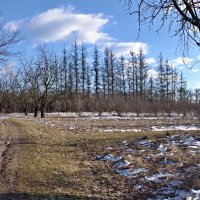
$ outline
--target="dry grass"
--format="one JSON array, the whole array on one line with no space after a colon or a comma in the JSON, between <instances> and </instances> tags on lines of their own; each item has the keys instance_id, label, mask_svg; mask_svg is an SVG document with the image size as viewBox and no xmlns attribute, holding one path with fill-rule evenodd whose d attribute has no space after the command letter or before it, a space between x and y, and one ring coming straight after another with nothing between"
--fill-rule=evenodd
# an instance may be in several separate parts
<instances>
[{"instance_id":1,"label":"dry grass","mask_svg":"<svg viewBox=\"0 0 200 200\"><path fill-rule=\"evenodd\" d=\"M161 136L166 134L166 132L162 132L116 133L115 132L109 133L99 132L98 129L88 132L85 131L92 126L96 127L97 124L92 124L85 119L75 123L79 128L73 131L68 130L69 123L72 123L72 119L59 118L49 118L44 120L26 119L10 119L6 121L6 126L11 138L11 145L8 153L6 162L7 166L4 172L4 179L5 183L0 192L6 194L10 189L12 193L29 195L29 199L53 199L53 195L57 199L127 199L130 195L130 181L121 176L115 174L109 164L96 160L96 155L107 153L106 148L112 146L111 153L118 151L119 145L123 139L131 143L133 140L147 136L153 141L162 140ZM137 167L150 167L148 163L145 163L143 159L138 157L135 161ZM113 122L104 121L101 126L112 126ZM184 155L177 151L177 157L183 157ZM195 180L198 185L200 180ZM10 188L5 186L10 184Z\"/></svg>"}]
</instances>

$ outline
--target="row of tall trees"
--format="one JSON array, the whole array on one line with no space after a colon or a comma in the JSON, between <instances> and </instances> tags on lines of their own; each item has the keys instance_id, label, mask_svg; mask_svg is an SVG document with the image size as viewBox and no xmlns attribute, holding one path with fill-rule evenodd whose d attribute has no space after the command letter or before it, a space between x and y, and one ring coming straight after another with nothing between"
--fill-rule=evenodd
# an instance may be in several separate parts
<instances>
[{"instance_id":1,"label":"row of tall trees","mask_svg":"<svg viewBox=\"0 0 200 200\"><path fill-rule=\"evenodd\" d=\"M169 113L176 112L186 114L186 112L192 111L199 102L200 96L199 90L191 91L187 90L187 84L182 72L179 74L175 68L160 54L157 64L154 68L155 74L149 73L153 68L148 63L141 47L136 55L132 50L129 55L117 57L112 49L106 48L103 53L98 48L95 44L93 52L89 54L85 45L78 45L75 40L70 49L64 48L60 56L49 50L45 46L38 48L36 56L31 59L22 59L19 63L18 70L14 69L13 71L6 70L1 74L0 85L0 111L9 113L22 111L23 113L34 112L35 118L40 110L42 118L45 116L45 111L50 112L59 111L63 112L68 111L74 111L78 112L85 111L96 111L100 114L104 111L116 111L119 115L123 112L136 112L138 116L142 112L156 113L161 112Z\"/></svg>"}]
</instances>

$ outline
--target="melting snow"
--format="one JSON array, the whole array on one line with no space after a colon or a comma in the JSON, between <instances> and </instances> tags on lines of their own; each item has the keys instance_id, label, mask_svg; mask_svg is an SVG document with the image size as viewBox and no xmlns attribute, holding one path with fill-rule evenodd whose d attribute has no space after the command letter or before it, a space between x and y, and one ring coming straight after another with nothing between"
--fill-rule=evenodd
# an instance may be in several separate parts
<instances>
[{"instance_id":1,"label":"melting snow","mask_svg":"<svg viewBox=\"0 0 200 200\"><path fill-rule=\"evenodd\" d=\"M200 200L200 190L196 190L186 187L188 189L183 189L184 183L189 180L187 179L194 178L197 174L198 176L200 165L196 158L193 163L189 161L186 157L191 154L191 150L194 153L193 156L198 156L198 150L200 147L200 139L196 136L190 136L186 134L178 135L169 136L162 138L162 143L159 144L151 141L145 138L137 140L130 144L125 140L121 142L121 152L118 147L116 151L116 155L124 153L124 157L130 161L123 160L121 156L115 156L108 154L102 157L101 160L110 161L114 171L119 174L127 178L132 178L134 186L133 187L139 196L141 192L143 193L149 189L152 194L145 199L152 200L166 199L177 200ZM155 169L157 169L164 172L153 174L151 170L156 163ZM140 145L139 149L137 146L132 149L132 145L136 144L135 145ZM130 157L129 159L126 152L130 152ZM131 161L134 160L134 166ZM144 166L142 162L146 162ZM122 147L127 145L129 147Z\"/></svg>"},{"instance_id":2,"label":"melting snow","mask_svg":"<svg viewBox=\"0 0 200 200\"><path fill-rule=\"evenodd\" d=\"M200 148L200 140L196 138L191 136L184 135L178 136L176 135L169 138L169 143L173 144L174 145L186 145L190 148Z\"/></svg>"},{"instance_id":3,"label":"melting snow","mask_svg":"<svg viewBox=\"0 0 200 200\"><path fill-rule=\"evenodd\" d=\"M104 161L116 162L121 160L123 158L120 156L114 156L111 154L109 154L104 156L100 159Z\"/></svg>"},{"instance_id":4,"label":"melting snow","mask_svg":"<svg viewBox=\"0 0 200 200\"><path fill-rule=\"evenodd\" d=\"M140 132L143 130L139 129L121 129L113 128L115 129L110 128L108 129L101 129L98 131L103 132Z\"/></svg>"},{"instance_id":5,"label":"melting snow","mask_svg":"<svg viewBox=\"0 0 200 200\"><path fill-rule=\"evenodd\" d=\"M160 144L157 148L157 150L163 153L165 153L167 151L167 147L162 144Z\"/></svg>"},{"instance_id":6,"label":"melting snow","mask_svg":"<svg viewBox=\"0 0 200 200\"><path fill-rule=\"evenodd\" d=\"M68 130L75 130L77 128L73 126L70 127L68 127Z\"/></svg>"},{"instance_id":7,"label":"melting snow","mask_svg":"<svg viewBox=\"0 0 200 200\"><path fill-rule=\"evenodd\" d=\"M119 170L116 170L116 174L117 173L123 176L128 178L132 178L133 176L130 170L131 169L123 169Z\"/></svg>"},{"instance_id":8,"label":"melting snow","mask_svg":"<svg viewBox=\"0 0 200 200\"><path fill-rule=\"evenodd\" d=\"M121 169L119 168L124 168L130 165L132 163L126 160L123 160L118 162L112 167L114 168Z\"/></svg>"},{"instance_id":9,"label":"melting snow","mask_svg":"<svg viewBox=\"0 0 200 200\"><path fill-rule=\"evenodd\" d=\"M165 186L156 190L153 194L154 198L148 198L148 200L156 200L160 199L175 200L184 200L182 199L189 200L199 200L200 198L200 191L198 190L193 190L193 189L189 191L179 190L174 189L172 188L168 185L166 186ZM166 198L166 195L172 196L167 198Z\"/></svg>"},{"instance_id":10,"label":"melting snow","mask_svg":"<svg viewBox=\"0 0 200 200\"><path fill-rule=\"evenodd\" d=\"M136 144L141 145L147 147L151 147L151 141L150 140L142 139L138 141L136 141Z\"/></svg>"},{"instance_id":11,"label":"melting snow","mask_svg":"<svg viewBox=\"0 0 200 200\"><path fill-rule=\"evenodd\" d=\"M120 143L124 146L128 146L128 142L125 140Z\"/></svg>"},{"instance_id":12,"label":"melting snow","mask_svg":"<svg viewBox=\"0 0 200 200\"><path fill-rule=\"evenodd\" d=\"M178 161L169 160L166 156L163 161L162 160L161 164L168 165L177 165L175 164L184 165L181 163L176 162Z\"/></svg>"},{"instance_id":13,"label":"melting snow","mask_svg":"<svg viewBox=\"0 0 200 200\"><path fill-rule=\"evenodd\" d=\"M188 131L192 131L199 130L199 127L197 126L191 125L193 126L167 126L163 127L165 126L160 127L156 126L152 126L151 129L153 131L168 131L177 130Z\"/></svg>"},{"instance_id":14,"label":"melting snow","mask_svg":"<svg viewBox=\"0 0 200 200\"><path fill-rule=\"evenodd\" d=\"M147 177L149 176L146 176L145 179L147 181L158 183L162 182L163 177L164 178L168 178L174 175L167 173L158 173L160 174L155 174L151 176Z\"/></svg>"},{"instance_id":15,"label":"melting snow","mask_svg":"<svg viewBox=\"0 0 200 200\"><path fill-rule=\"evenodd\" d=\"M147 172L147 170L143 168L139 168L137 169L117 169L116 172L117 173L128 178L132 178L138 175L139 174Z\"/></svg>"},{"instance_id":16,"label":"melting snow","mask_svg":"<svg viewBox=\"0 0 200 200\"><path fill-rule=\"evenodd\" d=\"M127 152L134 152L134 150L130 148L126 149Z\"/></svg>"}]
</instances>

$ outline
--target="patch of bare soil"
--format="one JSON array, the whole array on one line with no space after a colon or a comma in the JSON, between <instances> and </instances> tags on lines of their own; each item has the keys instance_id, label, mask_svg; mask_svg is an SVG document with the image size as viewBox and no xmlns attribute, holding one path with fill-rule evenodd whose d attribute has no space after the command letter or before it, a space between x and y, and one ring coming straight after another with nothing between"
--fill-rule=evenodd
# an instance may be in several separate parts
<instances>
[{"instance_id":1,"label":"patch of bare soil","mask_svg":"<svg viewBox=\"0 0 200 200\"><path fill-rule=\"evenodd\" d=\"M18 167L22 161L22 158L20 154L21 151L20 146L17 145L21 143L20 138L20 134L16 124L13 123L8 121L1 120L0 123L2 132L0 140L0 199L3 200L16 199L16 193L18 197L18 198L23 200L25 196L20 194L17 194L18 193L17 189L18 181L18 173L17 171Z\"/></svg>"}]
</instances>

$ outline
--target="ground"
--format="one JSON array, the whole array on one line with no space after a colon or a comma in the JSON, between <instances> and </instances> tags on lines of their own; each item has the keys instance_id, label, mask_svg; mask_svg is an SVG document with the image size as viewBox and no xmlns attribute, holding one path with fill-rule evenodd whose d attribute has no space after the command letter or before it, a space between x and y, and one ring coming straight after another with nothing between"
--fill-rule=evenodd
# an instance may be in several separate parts
<instances>
[{"instance_id":1,"label":"ground","mask_svg":"<svg viewBox=\"0 0 200 200\"><path fill-rule=\"evenodd\" d=\"M160 199L164 199L163 195L172 195L171 199L179 198L177 191L191 199L199 198L200 181L199 172L200 168L199 149L200 133L198 129L198 118L192 117L183 118L178 116L169 118L167 117L138 117L126 116L122 117L112 116L88 116L78 117L74 114L65 115L61 114L48 115L45 119L34 118L30 115L26 117L21 114L15 114L8 116L3 116L0 120L0 193L0 199L4 200L15 199L19 200L30 199L109 199L158 199L158 194ZM168 186L173 184L173 188ZM167 190L173 190L171 193ZM168 191L169 194L164 194Z\"/></svg>"}]
</instances>

